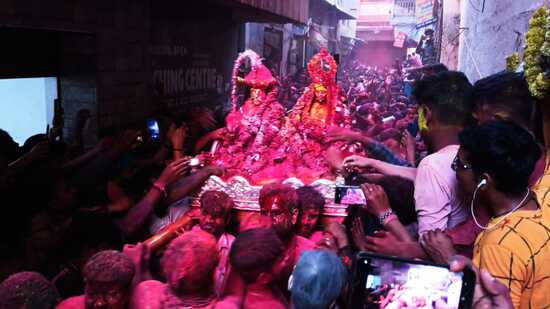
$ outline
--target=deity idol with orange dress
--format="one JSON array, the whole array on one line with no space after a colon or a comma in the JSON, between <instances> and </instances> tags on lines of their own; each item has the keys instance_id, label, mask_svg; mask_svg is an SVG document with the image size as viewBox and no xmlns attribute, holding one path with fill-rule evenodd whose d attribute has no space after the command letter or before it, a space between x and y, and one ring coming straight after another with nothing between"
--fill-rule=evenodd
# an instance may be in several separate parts
<instances>
[{"instance_id":1,"label":"deity idol with orange dress","mask_svg":"<svg viewBox=\"0 0 550 309\"><path fill-rule=\"evenodd\" d=\"M251 177L254 183L269 182L265 180L285 179L291 177L295 177L306 183L322 178L327 179L334 179L334 172L326 157L330 152L341 158L351 153L343 143L330 143L326 141L327 131L334 127L350 127L351 121L347 108L344 104L345 98L342 94L341 88L337 85L336 79L337 65L335 60L325 48L318 53L308 62L308 70L312 83L307 87L286 119L277 137L273 142L271 156L274 161L264 169Z\"/></svg>"},{"instance_id":2,"label":"deity idol with orange dress","mask_svg":"<svg viewBox=\"0 0 550 309\"><path fill-rule=\"evenodd\" d=\"M269 70L262 62L261 58L251 50L241 53L235 62L232 79L233 86L231 96L232 110L226 118L226 125L220 147L213 155L212 159L214 163L225 166L228 170L228 175L238 175L249 177L270 162L266 156L273 140L279 132L284 116L284 108L277 102L278 88L278 83ZM250 71L244 77L240 76L242 67L250 66ZM239 107L239 94L244 89L244 103Z\"/></svg>"}]
</instances>

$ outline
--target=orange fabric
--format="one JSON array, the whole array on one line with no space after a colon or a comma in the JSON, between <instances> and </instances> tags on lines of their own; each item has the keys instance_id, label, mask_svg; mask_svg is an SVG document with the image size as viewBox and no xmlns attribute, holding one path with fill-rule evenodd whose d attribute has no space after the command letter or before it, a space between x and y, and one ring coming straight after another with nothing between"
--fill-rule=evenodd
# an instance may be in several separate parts
<instances>
[{"instance_id":1,"label":"orange fabric","mask_svg":"<svg viewBox=\"0 0 550 309\"><path fill-rule=\"evenodd\" d=\"M518 211L505 219L495 227L484 231L479 235L474 248L474 264L481 269L485 269L496 278L508 286L512 299L515 308L548 308L550 304L550 294L547 290L550 286L550 228L543 219L541 210L535 211ZM490 226L497 223L502 218L493 218L489 224Z\"/></svg>"}]
</instances>

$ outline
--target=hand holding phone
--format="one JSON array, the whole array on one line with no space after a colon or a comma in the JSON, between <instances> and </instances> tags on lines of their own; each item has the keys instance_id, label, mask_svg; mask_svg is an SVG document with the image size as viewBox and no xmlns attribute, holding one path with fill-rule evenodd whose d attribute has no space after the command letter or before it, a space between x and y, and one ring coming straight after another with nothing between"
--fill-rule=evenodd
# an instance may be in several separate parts
<instances>
[{"instance_id":1,"label":"hand holding phone","mask_svg":"<svg viewBox=\"0 0 550 309\"><path fill-rule=\"evenodd\" d=\"M335 200L334 198L336 204L353 205L366 205L366 199L364 194L360 187L356 186L337 186L335 190Z\"/></svg>"},{"instance_id":2,"label":"hand holding phone","mask_svg":"<svg viewBox=\"0 0 550 309\"><path fill-rule=\"evenodd\" d=\"M154 119L149 119L148 121L147 119L147 124L149 135L151 139L151 140L155 141L159 139L160 139L160 130L158 122Z\"/></svg>"},{"instance_id":3,"label":"hand holding phone","mask_svg":"<svg viewBox=\"0 0 550 309\"><path fill-rule=\"evenodd\" d=\"M351 308L381 308L392 307L405 303L418 307L450 308L455 309L470 308L473 300L476 278L474 271L469 268L465 268L460 272L452 272L447 265L441 265L423 261L405 259L361 252L354 263L352 285L350 290L349 299Z\"/></svg>"}]
</instances>

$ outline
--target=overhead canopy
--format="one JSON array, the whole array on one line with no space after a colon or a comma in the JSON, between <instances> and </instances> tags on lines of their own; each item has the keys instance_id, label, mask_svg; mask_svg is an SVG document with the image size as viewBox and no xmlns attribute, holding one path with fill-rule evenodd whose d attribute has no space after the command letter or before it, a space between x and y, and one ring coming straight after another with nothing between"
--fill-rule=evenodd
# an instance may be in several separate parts
<instances>
[{"instance_id":1,"label":"overhead canopy","mask_svg":"<svg viewBox=\"0 0 550 309\"><path fill-rule=\"evenodd\" d=\"M232 2L244 7L242 8L248 7L254 10L247 11L239 11L238 14L244 14L248 21L262 22L263 21L271 22L294 23L306 24L309 17L309 0L274 0L270 1L260 0L232 0Z\"/></svg>"}]
</instances>

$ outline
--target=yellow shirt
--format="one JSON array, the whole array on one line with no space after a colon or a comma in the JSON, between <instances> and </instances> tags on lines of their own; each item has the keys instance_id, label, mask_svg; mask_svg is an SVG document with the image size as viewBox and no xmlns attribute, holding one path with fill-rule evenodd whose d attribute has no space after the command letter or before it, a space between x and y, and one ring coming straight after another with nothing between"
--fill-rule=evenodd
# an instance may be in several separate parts
<instances>
[{"instance_id":1,"label":"yellow shirt","mask_svg":"<svg viewBox=\"0 0 550 309\"><path fill-rule=\"evenodd\" d=\"M550 226L544 222L541 209L536 211L517 211L505 219L495 227L484 231L478 236L474 248L474 264L481 269L485 269L494 276L509 287L513 303L515 308L550 308ZM490 226L498 222L502 218L493 218L489 224Z\"/></svg>"},{"instance_id":2,"label":"yellow shirt","mask_svg":"<svg viewBox=\"0 0 550 309\"><path fill-rule=\"evenodd\" d=\"M533 187L532 190L537 195L537 199L541 208L543 211L543 215L547 223L550 224L550 155L546 157L545 171L543 175L537 182Z\"/></svg>"}]
</instances>

